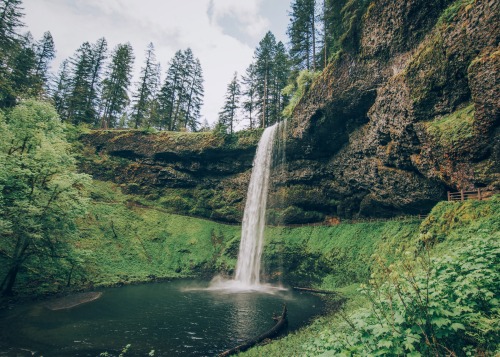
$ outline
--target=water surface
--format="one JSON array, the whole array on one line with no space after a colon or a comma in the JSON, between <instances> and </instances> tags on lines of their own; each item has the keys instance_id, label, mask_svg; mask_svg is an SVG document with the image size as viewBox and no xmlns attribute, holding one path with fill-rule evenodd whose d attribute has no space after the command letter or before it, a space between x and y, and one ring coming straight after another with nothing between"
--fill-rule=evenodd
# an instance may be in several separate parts
<instances>
[{"instance_id":1,"label":"water surface","mask_svg":"<svg viewBox=\"0 0 500 357\"><path fill-rule=\"evenodd\" d=\"M54 311L48 308L50 301L21 305L8 310L0 311L0 355L9 356L39 355L50 356L96 356L105 351L116 356L126 344L131 344L128 355L146 355L154 348L156 356L211 356L239 344L248 339L256 336L273 326L272 314L281 314L283 302L287 304L289 315L289 330L294 330L306 323L314 316L322 312L323 304L319 298L306 294L277 290L272 294L255 291L228 292L223 290L202 290L208 283L195 281L176 281L166 283L141 285L104 289L101 297L97 300L67 309Z\"/></svg>"}]
</instances>

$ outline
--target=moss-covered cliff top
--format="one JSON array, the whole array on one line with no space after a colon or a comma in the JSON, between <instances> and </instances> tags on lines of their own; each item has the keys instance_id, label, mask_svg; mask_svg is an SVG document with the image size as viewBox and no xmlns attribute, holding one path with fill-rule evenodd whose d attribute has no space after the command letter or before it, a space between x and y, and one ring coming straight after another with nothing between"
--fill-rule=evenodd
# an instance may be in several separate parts
<instances>
[{"instance_id":1,"label":"moss-covered cliff top","mask_svg":"<svg viewBox=\"0 0 500 357\"><path fill-rule=\"evenodd\" d=\"M152 133L141 130L131 130L94 130L81 136L83 142L96 148L98 152L103 150L111 154L128 158L153 157L167 155L181 157L216 154L222 155L249 152L253 153L262 133L261 129L238 132L232 135L216 132L201 132L197 133L185 132L169 132L165 131Z\"/></svg>"}]
</instances>

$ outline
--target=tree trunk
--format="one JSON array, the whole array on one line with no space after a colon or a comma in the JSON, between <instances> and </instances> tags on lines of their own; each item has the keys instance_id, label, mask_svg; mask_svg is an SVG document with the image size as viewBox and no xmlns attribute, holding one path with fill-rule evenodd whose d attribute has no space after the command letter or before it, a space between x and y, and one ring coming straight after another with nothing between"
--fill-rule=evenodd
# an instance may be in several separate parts
<instances>
[{"instance_id":1,"label":"tree trunk","mask_svg":"<svg viewBox=\"0 0 500 357\"><path fill-rule=\"evenodd\" d=\"M19 262L15 262L11 268L9 270L0 287L2 295L5 296L11 296L13 293L13 287L15 283L20 267L20 263Z\"/></svg>"},{"instance_id":2,"label":"tree trunk","mask_svg":"<svg viewBox=\"0 0 500 357\"><path fill-rule=\"evenodd\" d=\"M278 318L273 318L277 322L271 329L260 335L247 341L244 343L234 348L225 351L219 354L218 357L224 357L236 354L245 351L259 343L267 339L277 336L283 328L287 326L288 322L286 305L284 305L282 313Z\"/></svg>"}]
</instances>

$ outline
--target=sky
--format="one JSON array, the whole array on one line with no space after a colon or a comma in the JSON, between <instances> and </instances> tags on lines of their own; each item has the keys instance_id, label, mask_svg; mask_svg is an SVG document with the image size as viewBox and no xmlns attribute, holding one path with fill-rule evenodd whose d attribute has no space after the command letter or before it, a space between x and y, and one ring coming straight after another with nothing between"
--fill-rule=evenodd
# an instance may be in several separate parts
<instances>
[{"instance_id":1,"label":"sky","mask_svg":"<svg viewBox=\"0 0 500 357\"><path fill-rule=\"evenodd\" d=\"M177 50L184 50L189 47L200 61L203 69L205 90L204 105L201 112L201 122L206 118L209 123L214 123L223 104L227 86L236 70L241 76L252 61L254 50L267 31L272 31L277 39L287 43L286 30L291 0L23 0L25 30L30 31L36 39L40 39L45 31L50 31L54 39L56 50L56 58L53 62L53 72L57 72L62 61L72 56L80 45L86 41L94 43L100 38L105 37L108 43L109 53L117 44L130 42L134 50L135 60L134 84L138 79L140 69L144 62L146 47L151 41L154 45L157 60L161 63L163 80L170 60Z\"/></svg>"}]
</instances>

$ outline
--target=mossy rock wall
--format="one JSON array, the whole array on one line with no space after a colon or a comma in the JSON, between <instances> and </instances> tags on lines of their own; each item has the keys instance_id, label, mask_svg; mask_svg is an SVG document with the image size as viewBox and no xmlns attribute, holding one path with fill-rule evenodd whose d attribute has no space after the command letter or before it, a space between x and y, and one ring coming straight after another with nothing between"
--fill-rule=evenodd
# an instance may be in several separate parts
<instances>
[{"instance_id":1,"label":"mossy rock wall","mask_svg":"<svg viewBox=\"0 0 500 357\"><path fill-rule=\"evenodd\" d=\"M496 190L500 187L498 157L500 150L499 130L500 114L498 41L500 37L500 3L493 1L462 0L430 2L422 0L399 2L379 0L371 2L361 20L361 38L359 51L343 51L328 65L296 107L291 121L287 146L288 172L280 178L280 184L290 190L295 198L301 190L306 197L313 187L318 193L312 207L299 206L306 211L319 211L327 216L389 216L405 213L426 213L439 201L446 198L446 191L481 188Z\"/></svg>"}]
</instances>

